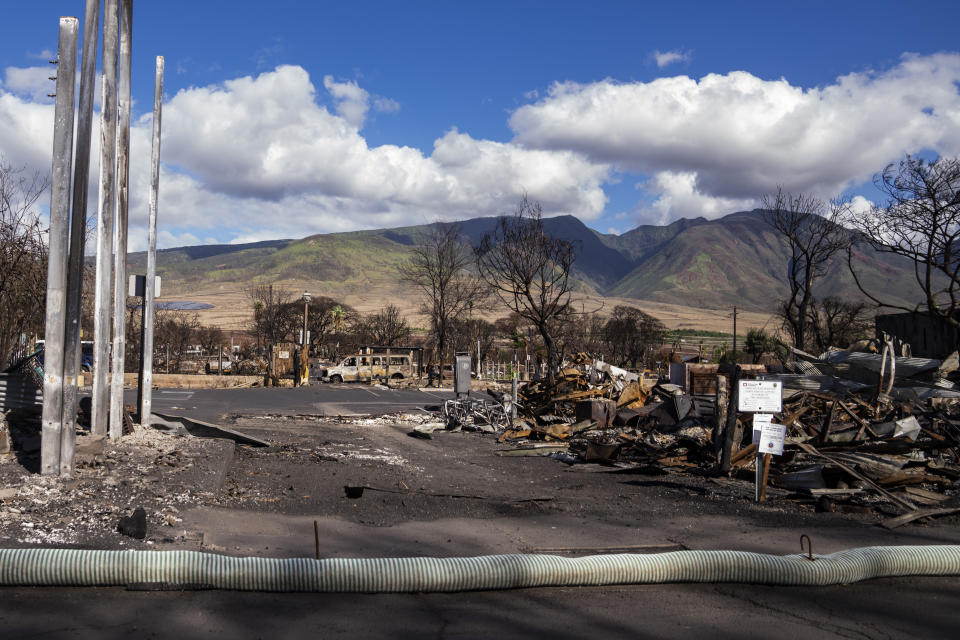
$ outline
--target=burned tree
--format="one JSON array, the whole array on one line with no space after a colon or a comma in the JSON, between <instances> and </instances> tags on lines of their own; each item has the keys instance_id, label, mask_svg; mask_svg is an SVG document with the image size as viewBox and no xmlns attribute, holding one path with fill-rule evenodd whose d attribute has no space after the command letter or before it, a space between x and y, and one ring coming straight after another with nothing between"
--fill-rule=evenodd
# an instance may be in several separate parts
<instances>
[{"instance_id":1,"label":"burned tree","mask_svg":"<svg viewBox=\"0 0 960 640\"><path fill-rule=\"evenodd\" d=\"M327 296L313 296L309 302L308 323L308 328L311 345L324 345L331 336L342 331L343 315L346 313L342 304Z\"/></svg>"},{"instance_id":2,"label":"burned tree","mask_svg":"<svg viewBox=\"0 0 960 640\"><path fill-rule=\"evenodd\" d=\"M363 319L362 330L364 334L373 344L386 346L398 344L409 337L411 331L406 319L402 317L399 308L393 305L387 305L382 310Z\"/></svg>"},{"instance_id":3,"label":"burned tree","mask_svg":"<svg viewBox=\"0 0 960 640\"><path fill-rule=\"evenodd\" d=\"M259 343L265 346L270 346L284 341L299 325L296 310L301 308L298 303L293 303L294 296L291 292L285 289L271 285L261 285L246 292L254 310L253 323L253 332Z\"/></svg>"},{"instance_id":4,"label":"burned tree","mask_svg":"<svg viewBox=\"0 0 960 640\"><path fill-rule=\"evenodd\" d=\"M547 351L549 374L552 378L558 365L558 351L554 333L557 322L573 313L571 305L570 274L575 257L575 248L571 242L550 236L543 228L541 205L525 196L521 201L514 216L500 217L493 231L484 235L479 245L474 249L479 274L507 307L534 326L542 338Z\"/></svg>"},{"instance_id":5,"label":"burned tree","mask_svg":"<svg viewBox=\"0 0 960 640\"><path fill-rule=\"evenodd\" d=\"M916 281L924 300L913 307L893 303L877 294L866 290L853 267L853 248L848 252L850 269L861 291L878 305L906 311L924 311L947 325L960 328L960 260L957 243L960 232L960 158L943 158L929 162L908 155L896 165L890 164L874 178L875 186L889 198L885 206L875 206L867 215L849 216L848 224L859 233L858 238L877 251L904 257L913 262Z\"/></svg>"},{"instance_id":6,"label":"burned tree","mask_svg":"<svg viewBox=\"0 0 960 640\"><path fill-rule=\"evenodd\" d=\"M814 301L814 284L824 274L831 259L848 246L848 233L839 223L848 216L849 204L838 200L827 202L814 197L801 194L794 196L779 189L775 195L763 196L766 220L784 237L790 253L787 269L788 297L780 303L778 311L796 347L801 349L805 347L809 338L809 310Z\"/></svg>"},{"instance_id":7,"label":"burned tree","mask_svg":"<svg viewBox=\"0 0 960 640\"><path fill-rule=\"evenodd\" d=\"M809 311L809 323L812 343L820 353L832 347L847 348L850 344L870 335L873 324L873 318L869 313L870 305L862 300L850 301L834 296L829 296L812 304Z\"/></svg>"},{"instance_id":8,"label":"burned tree","mask_svg":"<svg viewBox=\"0 0 960 640\"><path fill-rule=\"evenodd\" d=\"M225 334L219 327L211 326L200 326L196 332L196 341L201 347L206 354L214 355L220 352L223 346L225 339Z\"/></svg>"},{"instance_id":9,"label":"burned tree","mask_svg":"<svg viewBox=\"0 0 960 640\"><path fill-rule=\"evenodd\" d=\"M468 268L472 262L472 257L460 238L460 228L457 224L436 225L412 251L409 261L400 267L401 278L419 289L423 297L421 312L429 318L431 331L435 339L438 356L442 362L445 357L454 322L475 308L479 310L484 305L488 295L486 286L469 273Z\"/></svg>"},{"instance_id":10,"label":"burned tree","mask_svg":"<svg viewBox=\"0 0 960 640\"><path fill-rule=\"evenodd\" d=\"M48 180L40 173L26 174L25 169L12 166L0 156L0 366L4 366L9 362L18 339L22 334L37 335L44 326L47 251L43 236L44 231L34 209L35 204L48 186Z\"/></svg>"},{"instance_id":11,"label":"burned tree","mask_svg":"<svg viewBox=\"0 0 960 640\"><path fill-rule=\"evenodd\" d=\"M604 341L611 354L611 359L619 365L635 368L644 365L649 351L658 348L663 341L667 329L661 321L637 308L621 305L614 308L611 316L604 325Z\"/></svg>"},{"instance_id":12,"label":"burned tree","mask_svg":"<svg viewBox=\"0 0 960 640\"><path fill-rule=\"evenodd\" d=\"M189 348L194 342L196 338L196 333L200 326L199 316L195 313L189 313L180 310L158 309L155 318L155 343L161 348L169 348L170 360L167 365L171 372L179 373Z\"/></svg>"}]
</instances>

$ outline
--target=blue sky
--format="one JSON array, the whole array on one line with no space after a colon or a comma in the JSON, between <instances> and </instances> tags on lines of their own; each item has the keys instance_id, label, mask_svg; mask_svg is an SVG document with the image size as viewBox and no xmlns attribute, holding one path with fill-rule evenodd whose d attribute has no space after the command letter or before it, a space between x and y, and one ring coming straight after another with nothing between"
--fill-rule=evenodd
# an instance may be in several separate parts
<instances>
[{"instance_id":1,"label":"blue sky","mask_svg":"<svg viewBox=\"0 0 960 640\"><path fill-rule=\"evenodd\" d=\"M914 11L901 2L407 2L134 2L134 121L131 187L131 245L138 249L146 212L154 56L166 56L160 222L162 246L244 241L509 213L523 192L541 201L547 214L572 213L601 232L623 232L637 225L700 215L715 217L751 206L778 185L828 198L842 192L863 208L878 196L869 183L871 175L908 152L960 154L960 55L955 34L960 2L929 2ZM84 0L27 3L3 0L4 37L0 44L0 151L9 162L49 171L52 122L48 59L56 49L57 17L83 14Z\"/></svg>"}]
</instances>

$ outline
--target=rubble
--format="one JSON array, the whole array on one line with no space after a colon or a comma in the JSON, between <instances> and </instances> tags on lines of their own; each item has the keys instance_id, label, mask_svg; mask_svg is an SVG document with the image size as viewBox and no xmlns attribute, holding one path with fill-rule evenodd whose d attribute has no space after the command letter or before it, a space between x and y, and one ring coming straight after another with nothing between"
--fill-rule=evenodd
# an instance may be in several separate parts
<instances>
[{"instance_id":1,"label":"rubble","mask_svg":"<svg viewBox=\"0 0 960 640\"><path fill-rule=\"evenodd\" d=\"M70 479L39 475L39 425L29 416L11 416L9 421L12 438L11 452L0 457L0 534L10 545L105 546L117 548L145 548L159 541L184 542L190 535L177 528L182 511L212 498L220 481L216 474L230 464L235 444L229 441L195 438L139 427L118 441L92 436L82 431L78 432L74 476ZM142 529L139 513L133 527L125 526L126 535L119 530L120 520L143 508Z\"/></svg>"},{"instance_id":2,"label":"rubble","mask_svg":"<svg viewBox=\"0 0 960 640\"><path fill-rule=\"evenodd\" d=\"M960 513L960 391L956 353L942 361L889 355L832 350L818 357L796 351L797 360L790 365L791 372L767 372L763 366L743 366L740 375L784 382L783 410L775 420L788 428L783 455L773 459L765 475L778 496L815 510L872 513L888 528L923 518ZM692 393L644 374L631 373L580 354L552 379L534 380L518 388L517 419L497 432L499 455L547 455L571 464L603 464L651 476L677 473L717 476L726 419L730 371L721 372L716 365L691 365L686 381ZM729 475L747 482L754 481L757 447L752 442L752 413L736 414ZM418 430L421 434L438 430L438 424Z\"/></svg>"}]
</instances>

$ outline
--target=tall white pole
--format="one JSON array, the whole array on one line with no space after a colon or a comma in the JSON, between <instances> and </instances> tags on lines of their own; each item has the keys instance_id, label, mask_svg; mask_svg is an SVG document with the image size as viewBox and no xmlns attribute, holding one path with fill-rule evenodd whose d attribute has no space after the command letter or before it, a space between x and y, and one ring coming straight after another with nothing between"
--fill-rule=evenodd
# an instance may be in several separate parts
<instances>
[{"instance_id":1,"label":"tall white pole","mask_svg":"<svg viewBox=\"0 0 960 640\"><path fill-rule=\"evenodd\" d=\"M118 105L117 177L117 205L113 236L114 270L113 347L112 353L113 371L110 390L110 437L116 439L121 438L123 426L123 404L126 334L126 295L127 291L126 272L128 225L131 75L132 0L122 0L120 12L119 46Z\"/></svg>"},{"instance_id":2,"label":"tall white pole","mask_svg":"<svg viewBox=\"0 0 960 640\"><path fill-rule=\"evenodd\" d=\"M75 73L78 37L78 19L70 17L60 17L57 67L49 237L46 307L41 454L41 472L46 475L57 475L60 471L61 439L63 411L63 383L67 263L72 171Z\"/></svg>"},{"instance_id":3,"label":"tall white pole","mask_svg":"<svg viewBox=\"0 0 960 640\"><path fill-rule=\"evenodd\" d=\"M116 87L117 80L118 30L118 0L104 0L104 37L102 70L101 119L100 195L98 212L94 328L94 372L93 379L91 432L96 435L106 435L109 403L108 371L109 367L112 266L112 235L115 201L115 170L117 122Z\"/></svg>"},{"instance_id":4,"label":"tall white pole","mask_svg":"<svg viewBox=\"0 0 960 640\"><path fill-rule=\"evenodd\" d=\"M147 426L151 425L152 393L153 343L154 333L154 309L156 262L156 248L161 132L163 81L165 60L159 55L156 59L155 94L153 120L153 132L151 162L151 175L149 203L149 221L147 267L144 300L142 344L143 354L141 378L142 400L139 408L140 423Z\"/></svg>"}]
</instances>

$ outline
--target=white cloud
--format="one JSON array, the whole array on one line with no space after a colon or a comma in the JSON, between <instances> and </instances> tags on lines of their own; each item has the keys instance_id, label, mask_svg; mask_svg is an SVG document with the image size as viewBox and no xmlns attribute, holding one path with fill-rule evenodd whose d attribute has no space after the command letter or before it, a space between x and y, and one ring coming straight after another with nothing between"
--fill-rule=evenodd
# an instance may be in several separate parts
<instances>
[{"instance_id":1,"label":"white cloud","mask_svg":"<svg viewBox=\"0 0 960 640\"><path fill-rule=\"evenodd\" d=\"M342 82L336 82L332 75L326 75L323 80L324 86L334 99L337 114L357 129L362 129L368 112L372 104L374 111L382 113L391 113L398 112L401 107L400 103L392 99L374 95L363 89L354 81Z\"/></svg>"},{"instance_id":2,"label":"white cloud","mask_svg":"<svg viewBox=\"0 0 960 640\"><path fill-rule=\"evenodd\" d=\"M53 134L53 103L37 103L25 98L0 90L0 150L9 162L16 166L25 166L32 170L50 172Z\"/></svg>"},{"instance_id":3,"label":"white cloud","mask_svg":"<svg viewBox=\"0 0 960 640\"><path fill-rule=\"evenodd\" d=\"M57 53L53 51L48 49L44 49L37 53L27 52L26 57L28 58L35 59L52 60L57 58Z\"/></svg>"},{"instance_id":4,"label":"white cloud","mask_svg":"<svg viewBox=\"0 0 960 640\"><path fill-rule=\"evenodd\" d=\"M349 123L358 129L362 128L369 107L370 97L369 93L360 87L353 81L341 83L335 82L332 76L328 75L323 78L324 86L335 100L337 113Z\"/></svg>"},{"instance_id":5,"label":"white cloud","mask_svg":"<svg viewBox=\"0 0 960 640\"><path fill-rule=\"evenodd\" d=\"M857 215L863 215L868 213L872 210L874 203L861 195L858 195L850 200L850 208L853 213Z\"/></svg>"},{"instance_id":6,"label":"white cloud","mask_svg":"<svg viewBox=\"0 0 960 640\"><path fill-rule=\"evenodd\" d=\"M178 246L191 246L200 244L200 239L195 235L188 232L177 234L172 233L166 230L158 229L157 239L159 246L175 247ZM131 243L130 251L137 251L146 250L146 241L142 245ZM140 238L141 235L145 235L145 229L139 234L133 234L134 229L132 227L130 234L132 238Z\"/></svg>"},{"instance_id":7,"label":"white cloud","mask_svg":"<svg viewBox=\"0 0 960 640\"><path fill-rule=\"evenodd\" d=\"M691 56L690 52L686 52L677 50L662 52L658 50L654 50L652 54L659 69L675 63L682 62L689 62Z\"/></svg>"},{"instance_id":8,"label":"white cloud","mask_svg":"<svg viewBox=\"0 0 960 640\"><path fill-rule=\"evenodd\" d=\"M400 103L392 99L376 96L373 101L373 106L375 111L385 113L392 113L400 111L401 107Z\"/></svg>"},{"instance_id":9,"label":"white cloud","mask_svg":"<svg viewBox=\"0 0 960 640\"><path fill-rule=\"evenodd\" d=\"M640 208L638 212L641 219L658 224L667 224L676 218L692 218L696 217L717 218L729 213L753 208L756 202L751 198L742 199L718 197L703 193L697 186L695 172L681 172L663 171L655 174L644 186L646 190L660 195L651 205Z\"/></svg>"},{"instance_id":10,"label":"white cloud","mask_svg":"<svg viewBox=\"0 0 960 640\"><path fill-rule=\"evenodd\" d=\"M160 197L160 247L219 238L221 242L301 237L314 233L417 224L510 212L522 193L541 201L547 214L572 213L586 220L599 220L608 205L604 185L644 175L642 204L630 213L645 222L667 222L681 216L717 216L756 205L755 199L781 185L790 191L830 197L863 180L904 153L925 149L949 155L960 154L960 53L906 57L891 71L846 75L825 88L805 89L739 72L693 79L682 76L639 83L556 84L538 101L518 109L509 120L516 137L509 143L478 139L453 127L438 137L429 152L398 145L370 146L360 131L369 110L395 111L400 105L374 95L356 83L325 78L320 91L329 91L335 105L329 110L317 101L317 88L302 67L285 65L258 76L235 78L218 85L182 89L165 102ZM37 70L12 78L9 70L0 89L0 149L12 164L49 172L52 143L53 106L36 95ZM150 117L135 122L131 144L131 247L144 247L149 187ZM95 117L90 185L91 215L96 215L99 139ZM607 217L602 224L626 227L629 222ZM865 210L870 203L862 197L852 203Z\"/></svg>"},{"instance_id":11,"label":"white cloud","mask_svg":"<svg viewBox=\"0 0 960 640\"><path fill-rule=\"evenodd\" d=\"M19 96L26 97L36 102L47 103L52 103L53 99L47 95L55 93L56 83L49 78L56 75L57 70L55 65L27 67L28 68L9 67L5 68L5 79L3 85L4 89Z\"/></svg>"},{"instance_id":12,"label":"white cloud","mask_svg":"<svg viewBox=\"0 0 960 640\"><path fill-rule=\"evenodd\" d=\"M742 71L724 75L710 74L698 80L682 76L626 84L608 80L591 84L557 83L541 101L517 109L510 118L516 142L534 148L577 151L597 163L612 163L622 170L659 176L652 183L673 200L681 183L685 192L717 201L749 201L778 187L829 197L863 181L906 152L928 149L947 155L960 154L960 54L939 54L930 56L904 56L899 65L885 72L852 73L823 88L805 89L791 85L785 80L766 81Z\"/></svg>"},{"instance_id":13,"label":"white cloud","mask_svg":"<svg viewBox=\"0 0 960 640\"><path fill-rule=\"evenodd\" d=\"M254 78L239 78L214 87L190 88L178 92L164 107L163 160L179 169L164 181L164 201L175 200L177 210L222 211L244 235L259 235L266 219L279 237L398 224L420 224L425 217L443 219L494 214L510 210L524 191L540 199L549 213L575 213L590 217L601 214L605 201L602 185L608 170L605 165L593 164L574 152L526 149L516 145L478 140L453 129L436 141L430 157L415 148L390 145L370 148L356 126L359 110L344 111L342 101L361 103L368 92L352 83L337 83L326 77L325 85L341 98L341 115L332 114L315 102L315 90L305 69L286 65Z\"/></svg>"}]
</instances>

